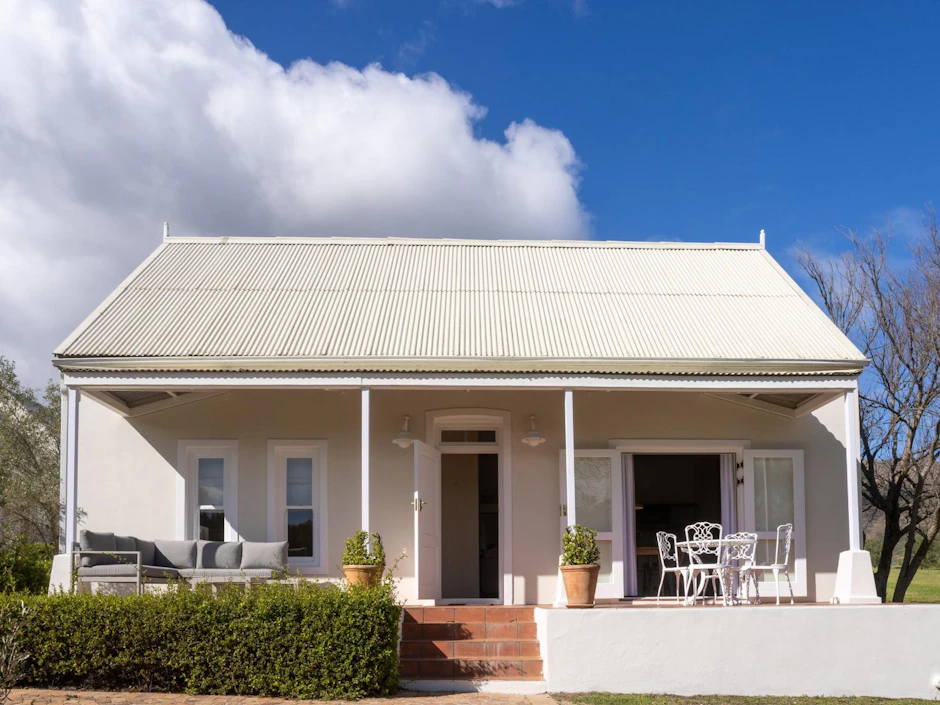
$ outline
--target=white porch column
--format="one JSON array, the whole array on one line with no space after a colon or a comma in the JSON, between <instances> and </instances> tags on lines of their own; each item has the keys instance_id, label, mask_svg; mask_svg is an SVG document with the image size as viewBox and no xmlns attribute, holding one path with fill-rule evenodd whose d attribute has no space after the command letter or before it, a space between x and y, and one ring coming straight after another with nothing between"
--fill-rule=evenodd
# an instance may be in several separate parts
<instances>
[{"instance_id":1,"label":"white porch column","mask_svg":"<svg viewBox=\"0 0 940 705\"><path fill-rule=\"evenodd\" d=\"M844 394L845 425L846 439L845 443L847 480L849 539L849 549L856 552L862 548L861 542L860 499L860 476L859 472L860 456L859 413L858 393L857 388Z\"/></svg>"},{"instance_id":2,"label":"white porch column","mask_svg":"<svg viewBox=\"0 0 940 705\"><path fill-rule=\"evenodd\" d=\"M832 602L842 604L857 604L880 603L875 586L871 558L869 552L862 550L859 494L860 480L860 451L858 391L857 386L844 394L844 413L849 545L849 550L841 552L839 559L834 594Z\"/></svg>"},{"instance_id":3,"label":"white porch column","mask_svg":"<svg viewBox=\"0 0 940 705\"><path fill-rule=\"evenodd\" d=\"M67 391L67 417L65 443L66 486L65 491L65 553L71 554L73 550L73 545L77 539L77 464L79 409L80 392L75 387L69 387Z\"/></svg>"},{"instance_id":4,"label":"white porch column","mask_svg":"<svg viewBox=\"0 0 940 705\"><path fill-rule=\"evenodd\" d=\"M576 524L575 479L574 430L573 405L573 390L567 388L564 393L565 442L566 489L567 501L567 525L572 526Z\"/></svg>"},{"instance_id":5,"label":"white porch column","mask_svg":"<svg viewBox=\"0 0 940 705\"><path fill-rule=\"evenodd\" d=\"M362 387L361 392L361 529L368 533L370 529L370 446L370 388Z\"/></svg>"}]
</instances>

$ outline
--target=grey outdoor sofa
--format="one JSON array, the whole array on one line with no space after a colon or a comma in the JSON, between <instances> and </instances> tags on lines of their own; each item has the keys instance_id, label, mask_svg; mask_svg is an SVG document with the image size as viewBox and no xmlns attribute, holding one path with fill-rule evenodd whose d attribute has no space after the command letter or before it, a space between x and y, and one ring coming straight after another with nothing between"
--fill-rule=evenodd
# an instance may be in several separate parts
<instances>
[{"instance_id":1,"label":"grey outdoor sofa","mask_svg":"<svg viewBox=\"0 0 940 705\"><path fill-rule=\"evenodd\" d=\"M222 542L198 540L145 540L134 537L82 530L79 537L79 549L73 553L73 561L82 561L75 571L73 563L74 589L90 583L132 583L139 595L145 582L165 583L174 580L193 582L232 582L249 584L269 580L286 571L287 559L287 542Z\"/></svg>"}]
</instances>

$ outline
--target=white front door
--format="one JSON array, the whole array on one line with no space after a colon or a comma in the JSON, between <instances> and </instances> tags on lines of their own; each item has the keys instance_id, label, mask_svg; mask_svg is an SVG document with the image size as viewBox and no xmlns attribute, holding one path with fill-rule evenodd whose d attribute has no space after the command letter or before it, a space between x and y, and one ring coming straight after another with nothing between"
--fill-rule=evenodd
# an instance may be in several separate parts
<instances>
[{"instance_id":1,"label":"white front door","mask_svg":"<svg viewBox=\"0 0 940 705\"><path fill-rule=\"evenodd\" d=\"M575 497L567 498L564 450L560 452L562 513L561 524L562 534L567 524L567 514L574 506L576 521L582 526L597 531L597 544L600 551L600 569L596 598L624 598L623 499L621 452L617 450L575 450Z\"/></svg>"},{"instance_id":2,"label":"white front door","mask_svg":"<svg viewBox=\"0 0 940 705\"><path fill-rule=\"evenodd\" d=\"M414 441L415 489L414 493L415 535L415 566L417 590L417 598L421 600L435 600L441 598L440 579L440 560L441 538L440 534L441 474L441 454L439 450L419 441Z\"/></svg>"}]
</instances>

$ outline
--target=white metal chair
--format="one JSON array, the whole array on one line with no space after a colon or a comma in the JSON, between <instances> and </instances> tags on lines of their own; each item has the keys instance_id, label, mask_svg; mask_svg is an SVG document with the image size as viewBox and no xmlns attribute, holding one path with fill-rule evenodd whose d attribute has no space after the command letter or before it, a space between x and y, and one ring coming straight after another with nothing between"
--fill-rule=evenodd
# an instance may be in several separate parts
<instances>
[{"instance_id":1,"label":"white metal chair","mask_svg":"<svg viewBox=\"0 0 940 705\"><path fill-rule=\"evenodd\" d=\"M723 530L721 524L703 521L694 523L685 527L685 533L690 560L687 586L692 588L692 604L701 590L703 605L705 600L704 593L705 584L711 582L716 601L718 593L715 587L716 582L720 587L723 602L727 605L727 597L724 591L724 584L722 580L722 572L725 566L721 561L723 554ZM696 588L696 579L697 575L701 581L701 586Z\"/></svg>"},{"instance_id":2,"label":"white metal chair","mask_svg":"<svg viewBox=\"0 0 940 705\"><path fill-rule=\"evenodd\" d=\"M749 589L749 580L753 578L751 567L754 563L758 537L757 533L743 532L738 532L724 537L724 553L720 562L726 566L721 572L725 594L731 596L732 604L736 604L741 587L739 579L736 586L733 579L736 575L743 579L745 586L745 600L750 602Z\"/></svg>"},{"instance_id":3,"label":"white metal chair","mask_svg":"<svg viewBox=\"0 0 940 705\"><path fill-rule=\"evenodd\" d=\"M661 531L656 534L659 553L661 575L657 595L657 605L659 605L665 577L667 573L673 573L676 583L676 602L680 602L680 576L682 579L684 595L688 594L688 572L686 567L680 566L676 535L671 533Z\"/></svg>"},{"instance_id":4,"label":"white metal chair","mask_svg":"<svg viewBox=\"0 0 940 705\"><path fill-rule=\"evenodd\" d=\"M773 571L776 594L776 604L780 605L780 589L779 578L781 571L786 578L790 594L790 604L794 604L794 595L789 573L789 557L793 528L791 522L777 527L774 556L773 562L767 565L752 565L748 572L754 584L757 604L760 604L760 599L757 575L767 571Z\"/></svg>"}]
</instances>

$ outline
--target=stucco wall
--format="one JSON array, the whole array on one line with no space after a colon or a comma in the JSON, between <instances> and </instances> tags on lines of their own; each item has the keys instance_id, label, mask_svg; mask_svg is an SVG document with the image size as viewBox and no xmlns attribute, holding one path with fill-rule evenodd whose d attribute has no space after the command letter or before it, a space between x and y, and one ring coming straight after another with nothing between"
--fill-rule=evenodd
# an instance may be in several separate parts
<instances>
[{"instance_id":1,"label":"stucco wall","mask_svg":"<svg viewBox=\"0 0 940 705\"><path fill-rule=\"evenodd\" d=\"M239 530L246 540L266 539L266 446L268 439L324 439L328 440L329 563L335 576L343 539L359 526L360 458L359 391L278 390L234 392L127 420L87 397L80 402L78 504L86 514L82 527L153 537L173 537L175 529L177 443L179 439L237 439L239 443ZM392 444L405 414L410 414L415 437L425 439L425 412L436 409L481 408L508 410L513 418L508 440L512 453L514 602L549 604L554 597L558 551L559 451L563 445L563 394L559 391L372 391L372 528L382 532L390 558L406 550L409 555L399 565L404 597L413 596L413 509L413 453ZM575 392L575 439L578 448L606 448L611 438L749 439L753 448L797 448L805 450L808 580L809 598L829 600L839 554L848 544L842 404L839 400L801 419L789 419L693 393ZM534 448L521 443L532 413L548 442Z\"/></svg>"},{"instance_id":2,"label":"stucco wall","mask_svg":"<svg viewBox=\"0 0 940 705\"><path fill-rule=\"evenodd\" d=\"M810 695L829 696L849 695L940 699L940 649L936 648L940 605L841 606L786 606L738 607L727 609L654 609L536 610L547 690L555 692L604 691L626 693L651 693L786 696Z\"/></svg>"}]
</instances>

